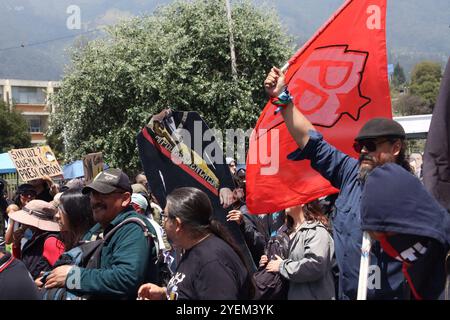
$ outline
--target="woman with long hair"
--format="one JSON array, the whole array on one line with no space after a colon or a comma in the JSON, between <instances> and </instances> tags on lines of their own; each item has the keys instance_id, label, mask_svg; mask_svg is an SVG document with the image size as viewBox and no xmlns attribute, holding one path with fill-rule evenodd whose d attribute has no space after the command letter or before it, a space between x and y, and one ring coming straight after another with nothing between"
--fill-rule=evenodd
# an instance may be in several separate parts
<instances>
[{"instance_id":1,"label":"woman with long hair","mask_svg":"<svg viewBox=\"0 0 450 320\"><path fill-rule=\"evenodd\" d=\"M188 300L225 300L252 299L254 289L250 272L243 256L227 232L218 221L212 219L213 208L208 197L203 191L188 187L184 187L174 190L167 198L167 203L163 215L163 225L168 238L176 249L183 251L181 259L166 289L150 283L142 285L139 289L138 296L142 299L155 300L159 299Z\"/></svg>"},{"instance_id":2,"label":"woman with long hair","mask_svg":"<svg viewBox=\"0 0 450 320\"><path fill-rule=\"evenodd\" d=\"M279 272L283 277L289 281L288 300L327 300L335 298L335 294L334 281L332 271L333 262L334 244L328 229L329 228L327 219L323 214L320 206L317 200L306 204L286 209L286 227L290 240L288 258L284 259L277 257L269 261L267 256L262 256L260 262L260 266L266 265L266 270L270 272Z\"/></svg>"},{"instance_id":3,"label":"woman with long hair","mask_svg":"<svg viewBox=\"0 0 450 320\"><path fill-rule=\"evenodd\" d=\"M58 210L55 216L56 221L59 223L61 232L61 237L67 251L78 245L79 242L90 228L95 224L91 207L89 196L82 194L81 189L69 189L58 196L60 197L55 197Z\"/></svg>"}]
</instances>

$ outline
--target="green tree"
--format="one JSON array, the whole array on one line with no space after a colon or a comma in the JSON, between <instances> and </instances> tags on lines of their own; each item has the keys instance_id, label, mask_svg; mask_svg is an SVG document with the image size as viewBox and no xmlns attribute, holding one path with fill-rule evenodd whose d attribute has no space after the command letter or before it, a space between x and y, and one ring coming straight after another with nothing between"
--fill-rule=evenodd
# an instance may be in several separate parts
<instances>
[{"instance_id":1,"label":"green tree","mask_svg":"<svg viewBox=\"0 0 450 320\"><path fill-rule=\"evenodd\" d=\"M405 84L406 80L405 74L403 69L399 63L397 62L394 68L393 78L392 82L395 88L396 86L397 88Z\"/></svg>"},{"instance_id":2,"label":"green tree","mask_svg":"<svg viewBox=\"0 0 450 320\"><path fill-rule=\"evenodd\" d=\"M425 61L418 64L413 68L411 77L410 90L410 94L418 96L424 100L427 104L433 108L436 101L437 96L439 92L440 84L442 76L442 69L440 64L435 62Z\"/></svg>"},{"instance_id":3,"label":"green tree","mask_svg":"<svg viewBox=\"0 0 450 320\"><path fill-rule=\"evenodd\" d=\"M6 152L11 149L16 148L25 148L31 146L31 137L28 129L28 125L26 121L20 113L14 111L10 111L8 106L2 101L0 101L0 124L1 122L0 131L0 152L2 153Z\"/></svg>"},{"instance_id":4,"label":"green tree","mask_svg":"<svg viewBox=\"0 0 450 320\"><path fill-rule=\"evenodd\" d=\"M266 8L257 8L248 1L234 1L233 6L233 32L236 51L238 76L234 80L232 76L229 43L229 32L225 5L222 0L196 1L178 1L158 10L152 15L133 19L107 29L107 36L73 51L71 67L67 70L60 89L53 99L59 109L51 118L49 135L59 134L64 144L65 160L73 160L91 152L102 151L108 164L133 172L139 168L139 160L135 138L150 116L168 107L178 110L194 110L199 112L210 126L221 129L230 128L250 128L254 126L266 99L262 85L266 74L272 65L282 65L294 51L274 11Z\"/></svg>"},{"instance_id":5,"label":"green tree","mask_svg":"<svg viewBox=\"0 0 450 320\"><path fill-rule=\"evenodd\" d=\"M418 96L409 94L404 94L398 96L393 102L393 109L394 115L398 116L402 116L424 114L428 114L432 112L432 110L430 106L425 100Z\"/></svg>"}]
</instances>

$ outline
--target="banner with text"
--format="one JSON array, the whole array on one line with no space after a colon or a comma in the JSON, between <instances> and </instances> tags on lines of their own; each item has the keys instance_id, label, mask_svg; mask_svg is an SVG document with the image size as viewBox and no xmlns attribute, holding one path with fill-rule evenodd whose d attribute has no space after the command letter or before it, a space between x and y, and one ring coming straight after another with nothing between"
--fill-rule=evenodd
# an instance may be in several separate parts
<instances>
[{"instance_id":1,"label":"banner with text","mask_svg":"<svg viewBox=\"0 0 450 320\"><path fill-rule=\"evenodd\" d=\"M88 184L94 179L97 174L103 171L103 157L101 152L97 152L99 153L95 153L87 154L87 155L83 157L83 167L84 171L85 183Z\"/></svg>"},{"instance_id":2,"label":"banner with text","mask_svg":"<svg viewBox=\"0 0 450 320\"><path fill-rule=\"evenodd\" d=\"M20 178L24 181L28 181L41 178L47 175L51 177L63 175L62 170L54 154L49 146L40 146L40 147L17 149L13 149L8 152L16 168Z\"/></svg>"}]
</instances>

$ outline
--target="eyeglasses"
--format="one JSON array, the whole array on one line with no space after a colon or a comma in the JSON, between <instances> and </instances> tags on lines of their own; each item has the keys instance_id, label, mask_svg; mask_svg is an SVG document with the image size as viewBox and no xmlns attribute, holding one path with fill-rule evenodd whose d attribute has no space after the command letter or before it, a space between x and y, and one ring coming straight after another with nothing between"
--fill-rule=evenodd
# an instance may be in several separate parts
<instances>
[{"instance_id":1,"label":"eyeglasses","mask_svg":"<svg viewBox=\"0 0 450 320\"><path fill-rule=\"evenodd\" d=\"M362 153L361 152L364 147L368 152L372 152L376 151L378 145L382 144L391 140L387 139L381 141L377 141L373 139L366 139L368 140L355 141L353 145L354 150L358 153Z\"/></svg>"},{"instance_id":2,"label":"eyeglasses","mask_svg":"<svg viewBox=\"0 0 450 320\"><path fill-rule=\"evenodd\" d=\"M36 197L36 193L32 192L25 192L20 194L23 196L26 197Z\"/></svg>"}]
</instances>

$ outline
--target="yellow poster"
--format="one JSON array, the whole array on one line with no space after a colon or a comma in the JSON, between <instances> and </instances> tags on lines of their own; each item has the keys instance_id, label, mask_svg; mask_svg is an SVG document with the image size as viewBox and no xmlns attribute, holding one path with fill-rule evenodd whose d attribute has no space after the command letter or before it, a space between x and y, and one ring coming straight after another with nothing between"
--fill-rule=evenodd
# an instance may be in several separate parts
<instances>
[{"instance_id":1,"label":"yellow poster","mask_svg":"<svg viewBox=\"0 0 450 320\"><path fill-rule=\"evenodd\" d=\"M61 168L53 152L49 146L41 146L37 147L18 149L13 149L8 152L14 164L21 179L25 181L35 180L47 175L51 177L63 175Z\"/></svg>"}]
</instances>

